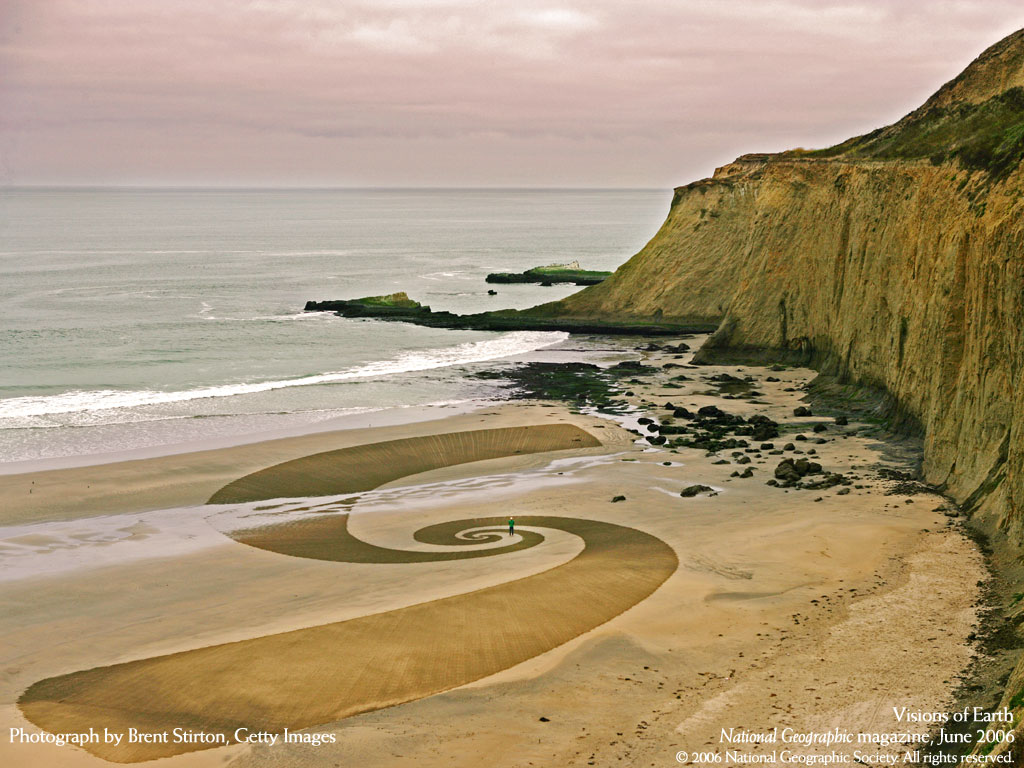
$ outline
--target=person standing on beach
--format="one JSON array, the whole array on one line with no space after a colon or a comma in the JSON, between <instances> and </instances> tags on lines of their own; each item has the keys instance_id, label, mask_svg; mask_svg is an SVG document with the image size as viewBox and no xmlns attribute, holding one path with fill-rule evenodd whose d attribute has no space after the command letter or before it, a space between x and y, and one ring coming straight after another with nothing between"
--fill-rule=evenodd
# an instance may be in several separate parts
<instances>
[{"instance_id":1,"label":"person standing on beach","mask_svg":"<svg viewBox=\"0 0 1024 768\"><path fill-rule=\"evenodd\" d=\"M515 522L514 518L510 516L508 520L509 530L509 536L514 536L514 528Z\"/></svg>"}]
</instances>

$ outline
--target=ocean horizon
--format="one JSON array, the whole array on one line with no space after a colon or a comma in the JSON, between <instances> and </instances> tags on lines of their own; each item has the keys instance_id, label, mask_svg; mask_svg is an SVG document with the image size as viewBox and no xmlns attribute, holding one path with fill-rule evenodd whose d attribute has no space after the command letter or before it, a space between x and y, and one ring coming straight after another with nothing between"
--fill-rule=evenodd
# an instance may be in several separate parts
<instances>
[{"instance_id":1,"label":"ocean horizon","mask_svg":"<svg viewBox=\"0 0 1024 768\"><path fill-rule=\"evenodd\" d=\"M670 200L669 190L476 188L0 187L0 360L0 471L40 460L87 461L125 451L155 452L212 441L239 442L277 432L314 429L347 417L432 405L461 406L496 394L496 386L467 376L484 365L555 347L567 339L562 333L453 331L348 319L303 311L304 301L406 292L434 308L462 312L527 306L568 296L576 286L503 285L489 297L485 274L577 259L588 269L615 269L655 233Z\"/></svg>"}]
</instances>

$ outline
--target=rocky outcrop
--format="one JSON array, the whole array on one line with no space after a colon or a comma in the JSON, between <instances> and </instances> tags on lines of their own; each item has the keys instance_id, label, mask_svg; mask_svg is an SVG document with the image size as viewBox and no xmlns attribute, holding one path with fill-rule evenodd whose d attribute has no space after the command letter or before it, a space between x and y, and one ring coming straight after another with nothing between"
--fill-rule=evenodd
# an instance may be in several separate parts
<instances>
[{"instance_id":1,"label":"rocky outcrop","mask_svg":"<svg viewBox=\"0 0 1024 768\"><path fill-rule=\"evenodd\" d=\"M536 267L517 273L500 272L488 274L484 281L488 283L510 284L523 283L533 283L545 285L550 285L562 283L570 283L582 286L598 284L613 273L605 271L585 270L578 267L579 262L574 262L577 266L573 267L566 265L555 265L544 267Z\"/></svg>"},{"instance_id":2,"label":"rocky outcrop","mask_svg":"<svg viewBox=\"0 0 1024 768\"><path fill-rule=\"evenodd\" d=\"M533 317L511 310L460 315L446 311L434 311L429 307L411 299L404 292L390 295L347 300L307 301L304 310L331 312L343 317L407 323L436 328L495 331L563 331L572 333L637 335L652 336L710 332L716 326L706 321L645 320L590 318Z\"/></svg>"},{"instance_id":3,"label":"rocky outcrop","mask_svg":"<svg viewBox=\"0 0 1024 768\"><path fill-rule=\"evenodd\" d=\"M886 394L895 423L924 436L924 475L1016 542L1024 542L1024 170L1024 29L996 44L923 106L894 125L821 151L744 156L716 171L713 177L677 189L666 222L647 246L603 283L529 312L535 317L669 322L706 320L720 325L698 358L786 359L811 364L839 383L870 387Z\"/></svg>"}]
</instances>

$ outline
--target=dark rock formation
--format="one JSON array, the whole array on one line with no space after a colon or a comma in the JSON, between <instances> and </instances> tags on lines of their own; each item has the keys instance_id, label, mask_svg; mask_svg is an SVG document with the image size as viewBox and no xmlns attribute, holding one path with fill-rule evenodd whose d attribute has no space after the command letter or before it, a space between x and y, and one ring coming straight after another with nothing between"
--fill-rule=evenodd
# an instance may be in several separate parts
<instances>
[{"instance_id":1,"label":"dark rock formation","mask_svg":"<svg viewBox=\"0 0 1024 768\"><path fill-rule=\"evenodd\" d=\"M611 275L611 272L579 269L578 268L536 267L517 273L509 273L503 272L487 274L486 283L536 283L549 286L556 283L570 283L582 286L596 285Z\"/></svg>"},{"instance_id":2,"label":"dark rock formation","mask_svg":"<svg viewBox=\"0 0 1024 768\"><path fill-rule=\"evenodd\" d=\"M693 497L703 493L713 493L715 490L707 485L695 485L689 486L681 491L680 496L685 497Z\"/></svg>"},{"instance_id":3,"label":"dark rock formation","mask_svg":"<svg viewBox=\"0 0 1024 768\"><path fill-rule=\"evenodd\" d=\"M649 336L672 335L687 332L711 332L716 324L708 321L686 322L630 322L596 318L585 320L534 317L512 310L507 310L461 315L445 311L432 311L430 307L407 299L408 303L388 303L389 297L366 297L362 299L318 301L307 301L305 311L327 311L346 317L410 323L430 327L473 330L503 331L518 330L545 331L564 331L572 333L645 335Z\"/></svg>"}]
</instances>

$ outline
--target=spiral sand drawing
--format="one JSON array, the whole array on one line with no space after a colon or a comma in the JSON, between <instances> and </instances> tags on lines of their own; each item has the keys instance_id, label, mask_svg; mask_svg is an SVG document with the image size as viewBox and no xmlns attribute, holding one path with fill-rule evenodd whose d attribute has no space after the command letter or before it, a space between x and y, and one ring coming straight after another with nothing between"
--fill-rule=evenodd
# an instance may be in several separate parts
<instances>
[{"instance_id":1,"label":"spiral sand drawing","mask_svg":"<svg viewBox=\"0 0 1024 768\"><path fill-rule=\"evenodd\" d=\"M229 742L236 728L258 728L272 732L295 731L428 696L492 675L552 649L616 617L654 592L676 569L679 561L671 547L651 534L611 523L557 516L517 517L520 527L559 529L583 539L584 547L573 559L546 571L470 592L358 618L71 673L38 681L25 691L18 703L26 718L47 731L68 732L96 729L158 731L182 728L225 734ZM409 472L409 463L387 457L413 456L414 472L487 458L601 445L585 431L569 425L545 425L439 435L328 452L271 467L231 483L212 497L211 504L364 491ZM321 508L315 516L229 534L241 543L286 555L349 563L418 563L495 556L540 545L545 536L536 530L522 530L506 546L492 546L506 538L504 516L457 520L423 527L413 537L424 544L462 547L456 550L408 551L378 546L358 539L348 531L348 513ZM124 744L87 744L91 753L114 762L144 761L209 747L190 743ZM471 543L490 546L466 550Z\"/></svg>"}]
</instances>

